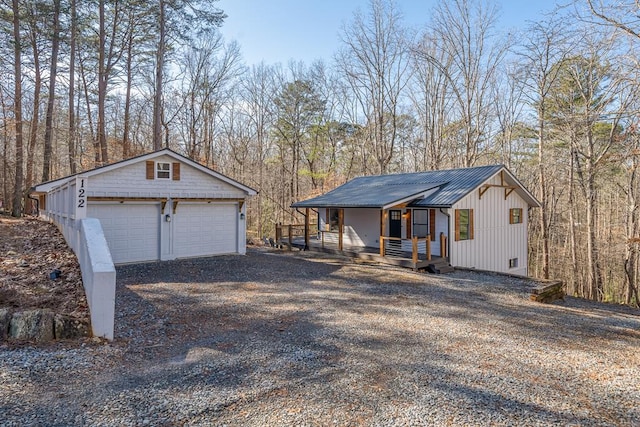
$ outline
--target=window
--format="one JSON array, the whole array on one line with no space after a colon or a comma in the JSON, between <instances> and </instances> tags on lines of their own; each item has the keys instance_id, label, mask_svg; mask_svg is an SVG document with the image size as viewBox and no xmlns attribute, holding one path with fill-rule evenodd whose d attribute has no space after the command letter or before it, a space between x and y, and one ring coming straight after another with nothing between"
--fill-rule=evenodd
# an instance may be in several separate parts
<instances>
[{"instance_id":1,"label":"window","mask_svg":"<svg viewBox=\"0 0 640 427\"><path fill-rule=\"evenodd\" d=\"M424 237L430 234L429 221L429 210L423 209L417 210L417 209L413 211L413 235L419 237Z\"/></svg>"},{"instance_id":2,"label":"window","mask_svg":"<svg viewBox=\"0 0 640 427\"><path fill-rule=\"evenodd\" d=\"M513 259L509 259L509 267L510 269L519 267L518 266L518 258L511 258Z\"/></svg>"},{"instance_id":3,"label":"window","mask_svg":"<svg viewBox=\"0 0 640 427\"><path fill-rule=\"evenodd\" d=\"M509 223L512 224L519 224L523 222L522 212L522 208L513 208L509 210Z\"/></svg>"},{"instance_id":4,"label":"window","mask_svg":"<svg viewBox=\"0 0 640 427\"><path fill-rule=\"evenodd\" d=\"M455 209L455 241L466 240L471 240L474 238L473 217L473 209Z\"/></svg>"},{"instance_id":5,"label":"window","mask_svg":"<svg viewBox=\"0 0 640 427\"><path fill-rule=\"evenodd\" d=\"M170 179L171 177L171 164L169 163L160 162L156 163L156 178L159 179Z\"/></svg>"},{"instance_id":6,"label":"window","mask_svg":"<svg viewBox=\"0 0 640 427\"><path fill-rule=\"evenodd\" d=\"M329 230L335 232L339 231L339 209L328 209L328 213L327 224L329 224Z\"/></svg>"}]
</instances>

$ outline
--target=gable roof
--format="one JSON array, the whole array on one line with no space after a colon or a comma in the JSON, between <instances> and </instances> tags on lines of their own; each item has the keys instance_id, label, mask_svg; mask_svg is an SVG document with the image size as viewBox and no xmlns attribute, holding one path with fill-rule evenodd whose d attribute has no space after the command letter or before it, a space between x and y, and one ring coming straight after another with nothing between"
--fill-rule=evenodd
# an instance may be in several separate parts
<instances>
[{"instance_id":1,"label":"gable roof","mask_svg":"<svg viewBox=\"0 0 640 427\"><path fill-rule=\"evenodd\" d=\"M357 208L387 208L405 202L411 202L408 206L425 207L450 207L468 194L499 173L504 170L505 181L508 185L515 186L515 190L530 206L539 207L539 203L535 198L508 170L504 165L490 165L477 167L410 173L360 177L356 178L329 192L314 198L294 203L292 207L317 208L321 207L340 208L352 207Z\"/></svg>"},{"instance_id":2,"label":"gable roof","mask_svg":"<svg viewBox=\"0 0 640 427\"><path fill-rule=\"evenodd\" d=\"M195 168L209 175L235 187L243 191L249 196L257 195L257 191L226 176L196 162L168 148L165 148L157 151L141 155L89 170L39 184L31 188L31 193L45 193L55 188L80 175L89 177L110 171L136 163L149 160L166 155Z\"/></svg>"}]
</instances>

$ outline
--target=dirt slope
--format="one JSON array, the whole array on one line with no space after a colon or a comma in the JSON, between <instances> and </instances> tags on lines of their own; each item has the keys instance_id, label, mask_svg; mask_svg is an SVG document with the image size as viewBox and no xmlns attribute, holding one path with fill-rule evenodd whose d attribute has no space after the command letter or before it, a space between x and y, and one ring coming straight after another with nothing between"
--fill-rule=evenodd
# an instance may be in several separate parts
<instances>
[{"instance_id":1,"label":"dirt slope","mask_svg":"<svg viewBox=\"0 0 640 427\"><path fill-rule=\"evenodd\" d=\"M15 311L39 308L48 308L58 313L79 318L88 318L88 310L82 282L80 269L75 255L67 245L61 233L53 224L33 218L19 219L0 215L0 308L8 308ZM51 280L50 274L55 270L60 270L60 277Z\"/></svg>"}]
</instances>

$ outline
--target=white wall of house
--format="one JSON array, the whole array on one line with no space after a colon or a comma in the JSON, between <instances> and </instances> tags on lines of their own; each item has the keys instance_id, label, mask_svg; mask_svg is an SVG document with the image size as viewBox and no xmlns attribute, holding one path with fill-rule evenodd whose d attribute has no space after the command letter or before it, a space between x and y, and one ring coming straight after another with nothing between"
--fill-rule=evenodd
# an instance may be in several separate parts
<instances>
[{"instance_id":1,"label":"white wall of house","mask_svg":"<svg viewBox=\"0 0 640 427\"><path fill-rule=\"evenodd\" d=\"M86 179L86 196L87 216L100 219L115 264L234 253L246 254L246 205L240 201L246 198L247 194L244 190L214 175L168 155L161 155L148 160L171 164L180 163L180 179L158 179L154 172L154 179L147 179L147 162L144 158L134 162L125 162L113 168L98 169ZM67 195L75 193L75 179L71 178L68 184L71 191L55 198L48 194L46 206L41 215L49 217L62 210L66 212L73 207L75 200ZM59 215L58 222L67 221L66 217ZM169 173L175 173L172 166Z\"/></svg>"},{"instance_id":2,"label":"white wall of house","mask_svg":"<svg viewBox=\"0 0 640 427\"><path fill-rule=\"evenodd\" d=\"M363 247L379 247L380 223L380 209L358 208L348 208L344 210L344 228L343 243L346 246ZM326 230L326 208L319 208L319 223L322 230ZM338 244L338 233L324 233L325 242Z\"/></svg>"},{"instance_id":3,"label":"white wall of house","mask_svg":"<svg viewBox=\"0 0 640 427\"><path fill-rule=\"evenodd\" d=\"M127 197L132 198L141 197L206 198L242 198L246 196L243 191L229 184L195 168L182 163L180 180L164 179L146 179L146 161L140 161L92 176L88 190L88 197ZM152 159L157 162L175 163L177 159L165 155Z\"/></svg>"},{"instance_id":4,"label":"white wall of house","mask_svg":"<svg viewBox=\"0 0 640 427\"><path fill-rule=\"evenodd\" d=\"M343 244L346 246L380 248L379 238L380 234L380 209L360 208L346 208L344 211L344 229ZM438 209L436 209L436 239L431 241L431 253L436 256L440 256L440 233L448 234L448 217ZM319 208L319 223L322 230L326 230L326 208ZM338 233L325 233L325 242L337 244L338 240ZM403 243L403 250L410 252L412 249L412 242L406 239ZM407 225L403 217L402 226L402 238L407 238ZM403 214L412 209L410 207L401 209ZM425 246L422 242L420 248Z\"/></svg>"},{"instance_id":5,"label":"white wall of house","mask_svg":"<svg viewBox=\"0 0 640 427\"><path fill-rule=\"evenodd\" d=\"M474 190L453 206L449 211L451 215L450 220L451 233L450 244L450 265L523 275L527 275L528 256L527 239L528 205L514 190L505 200L505 188L493 187L487 190L480 199L478 189ZM474 238L471 240L455 241L455 209L474 209ZM521 224L509 224L509 212L510 208L522 208L523 220ZM499 174L485 183L501 185ZM509 260L517 258L517 267L509 268Z\"/></svg>"}]
</instances>

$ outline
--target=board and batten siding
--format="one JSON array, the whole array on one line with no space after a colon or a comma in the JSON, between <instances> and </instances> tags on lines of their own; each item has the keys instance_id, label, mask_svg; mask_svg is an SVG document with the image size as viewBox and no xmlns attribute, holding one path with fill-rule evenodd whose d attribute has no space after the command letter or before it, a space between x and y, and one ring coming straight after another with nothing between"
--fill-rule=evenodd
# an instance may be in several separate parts
<instances>
[{"instance_id":1,"label":"board and batten siding","mask_svg":"<svg viewBox=\"0 0 640 427\"><path fill-rule=\"evenodd\" d=\"M514 190L505 200L505 188L493 187L487 190L480 199L478 189L474 190L453 206L450 210L450 224L451 228L450 249L450 261L451 265L499 272L503 272L527 276L528 256L527 240L528 204ZM474 228L473 239L455 241L455 209L473 209L474 214L473 223ZM522 223L516 224L510 224L510 211L513 207L522 209ZM498 175L483 183L500 185L500 176ZM518 259L516 268L509 268L509 259Z\"/></svg>"},{"instance_id":2,"label":"board and batten siding","mask_svg":"<svg viewBox=\"0 0 640 427\"><path fill-rule=\"evenodd\" d=\"M191 198L244 198L245 194L239 189L223 181L209 175L195 168L182 164L179 180L167 179L147 179L146 162L142 161L109 171L91 177L90 185L87 192L89 197L115 197L138 198L150 197ZM176 163L176 159L169 156L161 156L154 159L155 162Z\"/></svg>"}]
</instances>

